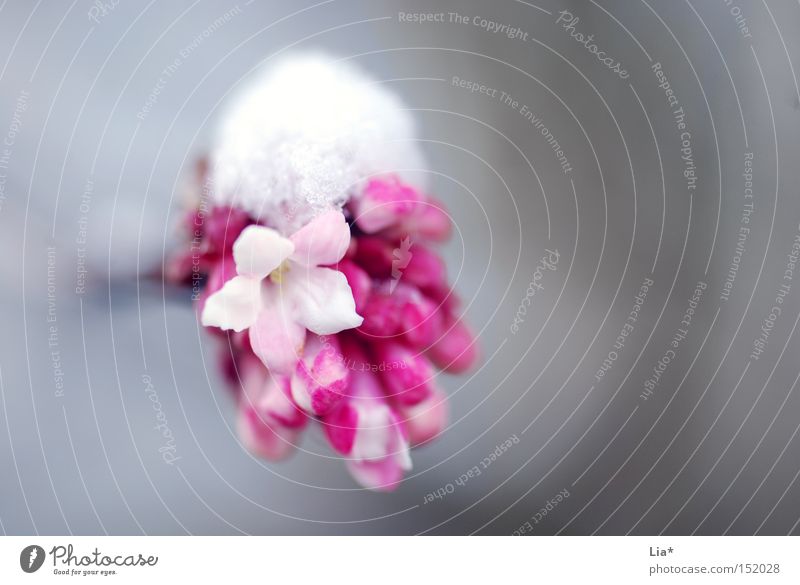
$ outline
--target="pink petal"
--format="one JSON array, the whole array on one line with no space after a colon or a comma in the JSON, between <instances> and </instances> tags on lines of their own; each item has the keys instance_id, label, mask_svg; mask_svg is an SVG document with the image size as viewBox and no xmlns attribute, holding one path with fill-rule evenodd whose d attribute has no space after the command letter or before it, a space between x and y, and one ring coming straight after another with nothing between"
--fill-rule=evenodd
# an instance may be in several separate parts
<instances>
[{"instance_id":1,"label":"pink petal","mask_svg":"<svg viewBox=\"0 0 800 585\"><path fill-rule=\"evenodd\" d=\"M357 344L350 340L344 340L343 346L345 359L357 365L349 374L348 398L340 402L323 419L326 436L334 449L343 454L348 455L353 451L357 432L367 424L365 417L369 415L371 406L376 405L384 409L385 400L381 386L376 376L369 372L361 370L359 365L366 363L366 356Z\"/></svg>"},{"instance_id":2,"label":"pink petal","mask_svg":"<svg viewBox=\"0 0 800 585\"><path fill-rule=\"evenodd\" d=\"M452 373L461 373L472 367L477 361L479 357L478 347L475 338L465 324L461 320L445 323L442 336L432 346L427 354L437 366L445 371Z\"/></svg>"},{"instance_id":3,"label":"pink petal","mask_svg":"<svg viewBox=\"0 0 800 585\"><path fill-rule=\"evenodd\" d=\"M390 491L396 488L405 471L410 470L412 466L409 454L409 445L398 417L387 404L375 400L363 399L357 401L356 406L359 412L358 427L350 459L347 464L352 476L365 488L383 491Z\"/></svg>"},{"instance_id":4,"label":"pink petal","mask_svg":"<svg viewBox=\"0 0 800 585\"><path fill-rule=\"evenodd\" d=\"M387 342L379 345L376 350L376 355L381 368L380 373L383 384L389 397L399 404L410 405L416 404L428 398L433 391L434 383L434 376L433 371L425 357L398 343Z\"/></svg>"},{"instance_id":5,"label":"pink petal","mask_svg":"<svg viewBox=\"0 0 800 585\"><path fill-rule=\"evenodd\" d=\"M378 405L386 402L383 388L377 375L367 369L353 368L348 394L358 405L365 404ZM356 363L361 363L370 364L365 353L355 354L358 355ZM392 412L387 411L383 413L388 417Z\"/></svg>"},{"instance_id":6,"label":"pink petal","mask_svg":"<svg viewBox=\"0 0 800 585\"><path fill-rule=\"evenodd\" d=\"M334 264L341 260L348 248L350 241L350 228L343 214L339 211L333 210L320 215L291 236L295 249L291 260L307 266L318 266Z\"/></svg>"},{"instance_id":7,"label":"pink petal","mask_svg":"<svg viewBox=\"0 0 800 585\"><path fill-rule=\"evenodd\" d=\"M352 450L357 429L358 419L358 412L349 401L342 401L330 412L322 419L324 427L325 434L332 447L338 452L344 455L349 454Z\"/></svg>"},{"instance_id":8,"label":"pink petal","mask_svg":"<svg viewBox=\"0 0 800 585\"><path fill-rule=\"evenodd\" d=\"M398 334L401 315L398 310L398 306L395 299L390 295L383 293L373 293L369 298L362 312L364 320L358 332L370 337L390 337Z\"/></svg>"},{"instance_id":9,"label":"pink petal","mask_svg":"<svg viewBox=\"0 0 800 585\"><path fill-rule=\"evenodd\" d=\"M291 314L281 302L278 297L268 297L255 323L250 329L250 343L254 352L261 360L266 367L275 373L283 375L291 375L297 362L302 354L306 331L304 327L295 321Z\"/></svg>"},{"instance_id":10,"label":"pink petal","mask_svg":"<svg viewBox=\"0 0 800 585\"><path fill-rule=\"evenodd\" d=\"M245 227L252 222L247 213L235 207L221 206L215 206L206 217L195 218L195 225L199 220L202 225L204 239L210 250L217 254L230 253L235 242ZM196 229L196 225L191 226Z\"/></svg>"},{"instance_id":11,"label":"pink petal","mask_svg":"<svg viewBox=\"0 0 800 585\"><path fill-rule=\"evenodd\" d=\"M344 275L340 272L329 268L311 267L301 270L299 265L295 265L284 277L286 284L286 293L296 304L296 320L309 330L320 335L329 335L360 326L363 320L356 312L353 294Z\"/></svg>"},{"instance_id":12,"label":"pink petal","mask_svg":"<svg viewBox=\"0 0 800 585\"><path fill-rule=\"evenodd\" d=\"M349 396L338 404L323 420L326 436L335 450L349 457L347 464L351 473L361 485L370 489L383 490L392 490L403 476L403 472L411 469L409 446L404 427L397 414L384 397L377 377L372 373L355 370L350 373ZM357 348L352 353L345 351L348 358L360 359L364 357Z\"/></svg>"},{"instance_id":13,"label":"pink petal","mask_svg":"<svg viewBox=\"0 0 800 585\"><path fill-rule=\"evenodd\" d=\"M448 423L448 410L447 397L438 389L429 395L427 399L415 405L398 405L398 412L409 436L409 440L412 446L419 446L432 440L442 432Z\"/></svg>"},{"instance_id":14,"label":"pink petal","mask_svg":"<svg viewBox=\"0 0 800 585\"><path fill-rule=\"evenodd\" d=\"M348 381L348 370L344 363L344 359L338 349L338 344L334 336L327 336L323 339L312 335L306 345L303 357L298 363L291 379L291 392L295 402L308 412L314 415L323 415L330 411L344 396Z\"/></svg>"},{"instance_id":15,"label":"pink petal","mask_svg":"<svg viewBox=\"0 0 800 585\"><path fill-rule=\"evenodd\" d=\"M452 224L450 217L442 203L432 198L428 198L428 201L419 204L415 213L403 219L402 223L397 228L398 232L415 235L425 239L437 241L445 241L450 237Z\"/></svg>"},{"instance_id":16,"label":"pink petal","mask_svg":"<svg viewBox=\"0 0 800 585\"><path fill-rule=\"evenodd\" d=\"M238 435L244 446L253 453L268 460L276 461L286 458L292 453L299 438L300 431L295 428L287 427L272 423L257 411L253 406L243 402L240 406L237 424Z\"/></svg>"},{"instance_id":17,"label":"pink petal","mask_svg":"<svg viewBox=\"0 0 800 585\"><path fill-rule=\"evenodd\" d=\"M399 331L412 346L420 349L425 348L437 339L441 333L442 311L430 300L420 293L416 288L408 286L398 286L394 295L400 299L398 310L399 314Z\"/></svg>"},{"instance_id":18,"label":"pink petal","mask_svg":"<svg viewBox=\"0 0 800 585\"><path fill-rule=\"evenodd\" d=\"M403 281L415 285L422 290L435 289L442 287L446 287L446 272L444 263L440 257L434 252L429 249L422 246L415 246L411 251L409 261L402 274Z\"/></svg>"},{"instance_id":19,"label":"pink petal","mask_svg":"<svg viewBox=\"0 0 800 585\"><path fill-rule=\"evenodd\" d=\"M352 205L356 222L363 231L371 234L396 224L402 219L412 213L420 199L420 195L412 188L399 182L395 177L371 180L366 186L362 195L353 201Z\"/></svg>"},{"instance_id":20,"label":"pink petal","mask_svg":"<svg viewBox=\"0 0 800 585\"><path fill-rule=\"evenodd\" d=\"M356 407L358 411L358 426L351 456L357 460L379 460L385 458L392 448L394 436L396 432L389 405L379 400L364 399L356 402Z\"/></svg>"},{"instance_id":21,"label":"pink petal","mask_svg":"<svg viewBox=\"0 0 800 585\"><path fill-rule=\"evenodd\" d=\"M250 225L244 229L235 242L233 248L233 253L238 273L263 280L294 252L294 244L289 240L283 237L273 229L258 225Z\"/></svg>"},{"instance_id":22,"label":"pink petal","mask_svg":"<svg viewBox=\"0 0 800 585\"><path fill-rule=\"evenodd\" d=\"M305 427L309 417L291 400L289 385L289 379L284 376L276 375L266 369L257 357L252 354L247 354L240 360L239 373L243 390L241 400L246 402L256 410L264 420L274 426L281 426L299 429Z\"/></svg>"},{"instance_id":23,"label":"pink petal","mask_svg":"<svg viewBox=\"0 0 800 585\"><path fill-rule=\"evenodd\" d=\"M390 278L392 269L393 255L393 247L390 241L383 238L368 236L363 236L355 238L356 244L354 255L355 262L373 278L386 279Z\"/></svg>"},{"instance_id":24,"label":"pink petal","mask_svg":"<svg viewBox=\"0 0 800 585\"><path fill-rule=\"evenodd\" d=\"M236 276L225 283L221 289L207 298L201 314L201 321L204 326L219 327L224 330L241 331L253 325L258 317L262 304L260 279L244 276Z\"/></svg>"},{"instance_id":25,"label":"pink petal","mask_svg":"<svg viewBox=\"0 0 800 585\"><path fill-rule=\"evenodd\" d=\"M402 465L394 458L387 458L377 461L361 461L347 460L347 466L349 471L355 480L362 486L368 489L377 491L390 492L395 490L398 486L403 477L405 471Z\"/></svg>"},{"instance_id":26,"label":"pink petal","mask_svg":"<svg viewBox=\"0 0 800 585\"><path fill-rule=\"evenodd\" d=\"M265 393L257 403L255 403L256 408L277 425L292 428L304 428L308 421L308 417L291 398L289 386L289 380L280 376L275 376L278 380L274 383L275 390Z\"/></svg>"}]
</instances>

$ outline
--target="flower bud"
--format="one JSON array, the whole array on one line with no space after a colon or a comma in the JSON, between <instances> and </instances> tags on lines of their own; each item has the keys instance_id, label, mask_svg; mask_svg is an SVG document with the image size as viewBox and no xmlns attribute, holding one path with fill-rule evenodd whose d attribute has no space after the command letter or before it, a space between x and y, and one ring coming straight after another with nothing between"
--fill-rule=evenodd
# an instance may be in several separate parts
<instances>
[{"instance_id":1,"label":"flower bud","mask_svg":"<svg viewBox=\"0 0 800 585\"><path fill-rule=\"evenodd\" d=\"M472 367L477 361L479 356L476 341L472 333L461 320L452 320L443 324L443 332L441 336L431 347L427 353L435 365L445 371L452 373L461 373Z\"/></svg>"},{"instance_id":2,"label":"flower bud","mask_svg":"<svg viewBox=\"0 0 800 585\"><path fill-rule=\"evenodd\" d=\"M339 349L337 340L335 336L322 336L310 335L307 340L303 355L296 365L295 371L291 378L291 394L296 403L307 412L313 415L324 415L334 407L344 396L348 382L348 370Z\"/></svg>"},{"instance_id":3,"label":"flower bud","mask_svg":"<svg viewBox=\"0 0 800 585\"><path fill-rule=\"evenodd\" d=\"M368 182L361 195L352 202L352 206L356 223L365 233L372 234L389 227L395 225L414 212L421 196L411 187L403 184L395 177L382 177L373 179Z\"/></svg>"},{"instance_id":4,"label":"flower bud","mask_svg":"<svg viewBox=\"0 0 800 585\"><path fill-rule=\"evenodd\" d=\"M433 440L443 431L447 424L449 415L448 411L447 396L437 388L430 393L426 399L414 405L398 405L397 408L399 417L408 433L410 443L413 448Z\"/></svg>"},{"instance_id":5,"label":"flower bud","mask_svg":"<svg viewBox=\"0 0 800 585\"><path fill-rule=\"evenodd\" d=\"M352 390L355 395L339 403L330 414L323 419L328 440L337 451L348 456L347 465L350 472L361 485L369 489L380 491L391 491L397 487L405 472L411 469L408 440L396 412L380 394L380 386L373 374L368 372L356 372L352 377Z\"/></svg>"},{"instance_id":6,"label":"flower bud","mask_svg":"<svg viewBox=\"0 0 800 585\"><path fill-rule=\"evenodd\" d=\"M376 349L376 357L384 369L379 370L384 389L392 401L398 404L411 405L416 404L428 398L433 390L433 381L434 373L426 357L409 349L400 343L392 342L385 342L378 345Z\"/></svg>"},{"instance_id":7,"label":"flower bud","mask_svg":"<svg viewBox=\"0 0 800 585\"><path fill-rule=\"evenodd\" d=\"M285 458L292 452L302 430L307 422L307 417L292 400L289 394L289 381L285 377L271 375L255 356L246 356L240 366L240 375L243 391L239 401L239 410L237 426L242 443L252 452L271 461Z\"/></svg>"}]
</instances>

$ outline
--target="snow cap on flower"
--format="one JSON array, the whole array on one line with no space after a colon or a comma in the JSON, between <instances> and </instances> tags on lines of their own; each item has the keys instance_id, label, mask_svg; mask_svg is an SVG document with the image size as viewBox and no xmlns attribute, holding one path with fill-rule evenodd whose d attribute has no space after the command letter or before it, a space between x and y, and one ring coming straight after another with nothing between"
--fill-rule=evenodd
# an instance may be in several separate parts
<instances>
[{"instance_id":1,"label":"snow cap on flower","mask_svg":"<svg viewBox=\"0 0 800 585\"><path fill-rule=\"evenodd\" d=\"M270 67L233 101L221 127L211 166L215 204L239 206L257 219L267 220L282 233L290 233L307 222L322 209L341 208L351 195L357 196L372 176L393 173L413 185L423 186L423 159L415 143L413 120L398 98L348 62L318 55L301 55L284 59Z\"/></svg>"}]
</instances>

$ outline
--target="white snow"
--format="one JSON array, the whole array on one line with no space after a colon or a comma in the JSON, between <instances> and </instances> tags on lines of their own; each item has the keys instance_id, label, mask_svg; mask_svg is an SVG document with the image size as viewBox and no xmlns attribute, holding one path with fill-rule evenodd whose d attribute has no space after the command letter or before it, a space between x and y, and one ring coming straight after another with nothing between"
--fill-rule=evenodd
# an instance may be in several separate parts
<instances>
[{"instance_id":1,"label":"white snow","mask_svg":"<svg viewBox=\"0 0 800 585\"><path fill-rule=\"evenodd\" d=\"M412 185L424 188L424 162L416 141L413 119L400 100L382 84L373 80L351 64L320 55L302 55L285 59L257 75L253 83L235 98L223 120L212 158L213 199L220 204L234 204L284 233L292 233L324 209L342 206L351 196L357 196L366 179L375 174L395 173Z\"/></svg>"}]
</instances>

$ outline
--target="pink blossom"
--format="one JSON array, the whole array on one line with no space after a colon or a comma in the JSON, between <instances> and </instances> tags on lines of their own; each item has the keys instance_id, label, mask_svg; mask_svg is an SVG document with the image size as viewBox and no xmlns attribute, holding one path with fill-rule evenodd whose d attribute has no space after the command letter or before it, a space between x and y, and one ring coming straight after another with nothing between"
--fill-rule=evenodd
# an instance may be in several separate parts
<instances>
[{"instance_id":1,"label":"pink blossom","mask_svg":"<svg viewBox=\"0 0 800 585\"><path fill-rule=\"evenodd\" d=\"M269 227L250 225L244 229L232 247L237 274L206 299L202 314L202 325L237 331L249 329L252 349L266 366L277 373L290 374L302 352L307 330L322 335L328 335L360 325L363 319L356 313L352 292L342 272L323 266L337 263L346 252L350 239L349 227L340 211L331 211L318 217L287 239Z\"/></svg>"},{"instance_id":2,"label":"pink blossom","mask_svg":"<svg viewBox=\"0 0 800 585\"><path fill-rule=\"evenodd\" d=\"M259 224L238 208L215 207L202 216L202 241L193 243L193 252L169 261L177 281L188 282L188 269L205 279L196 303L203 323L216 333L223 347L220 369L238 399L238 434L246 449L271 461L291 456L307 425L321 423L330 446L344 457L349 472L360 485L376 491L394 491L411 468L410 447L429 443L445 429L448 419L447 397L438 384L439 370L456 373L470 369L479 357L475 338L456 312L460 301L448 285L444 262L428 244L448 236L451 221L441 205L391 176L372 178L361 197L353 197L343 210L324 213L288 237ZM353 238L344 214L351 216L355 225ZM186 220L190 227L200 218L199 211Z\"/></svg>"}]
</instances>

